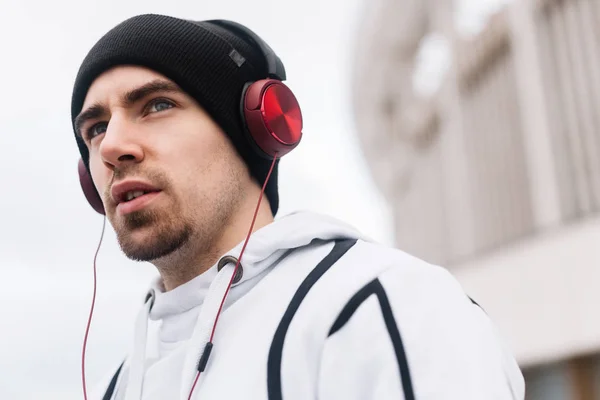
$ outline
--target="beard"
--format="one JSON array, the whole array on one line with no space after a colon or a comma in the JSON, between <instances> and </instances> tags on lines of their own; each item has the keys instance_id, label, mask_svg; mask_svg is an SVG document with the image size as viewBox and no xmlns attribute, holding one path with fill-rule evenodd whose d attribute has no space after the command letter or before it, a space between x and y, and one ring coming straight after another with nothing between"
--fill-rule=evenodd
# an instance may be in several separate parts
<instances>
[{"instance_id":1,"label":"beard","mask_svg":"<svg viewBox=\"0 0 600 400\"><path fill-rule=\"evenodd\" d=\"M185 245L191 239L193 228L189 220L183 217L180 203L176 202L170 206L170 213L165 210L142 209L117 218L113 210L107 215L110 219L117 236L118 243L123 253L129 258L135 261L152 261L170 255ZM163 188L163 195L168 194L168 179L163 173L156 171L146 171L143 176L150 177L149 181ZM115 170L113 179L117 179L126 174L120 170ZM106 188L105 196L108 200L110 195L110 186ZM143 240L139 237L145 229ZM143 175L130 173L130 175Z\"/></svg>"},{"instance_id":2,"label":"beard","mask_svg":"<svg viewBox=\"0 0 600 400\"><path fill-rule=\"evenodd\" d=\"M242 180L240 172L226 167L219 170L226 174L215 182L214 187L204 184L204 190L196 190L192 187L186 189L191 195L177 195L166 175L156 170L127 174L133 176L143 176L154 185L162 189L160 204L155 204L140 210L125 215L117 216L114 209L107 209L107 215L116 233L120 248L127 257L135 261L149 261L156 265L185 264L188 258L193 261L197 254L205 253L220 236L223 226L227 226L234 211L242 201ZM122 171L115 170L114 176L117 181L123 175ZM110 195L109 186L105 194L106 198ZM226 180L226 185L220 184Z\"/></svg>"},{"instance_id":3,"label":"beard","mask_svg":"<svg viewBox=\"0 0 600 400\"><path fill-rule=\"evenodd\" d=\"M185 223L181 218L175 218L171 216L161 215L157 212L153 210L141 210L124 216L116 230L118 242L123 253L129 258L136 261L151 261L168 256L184 246L191 238L193 229L189 223ZM150 230L154 233L141 241L135 238L135 233L141 230Z\"/></svg>"}]
</instances>

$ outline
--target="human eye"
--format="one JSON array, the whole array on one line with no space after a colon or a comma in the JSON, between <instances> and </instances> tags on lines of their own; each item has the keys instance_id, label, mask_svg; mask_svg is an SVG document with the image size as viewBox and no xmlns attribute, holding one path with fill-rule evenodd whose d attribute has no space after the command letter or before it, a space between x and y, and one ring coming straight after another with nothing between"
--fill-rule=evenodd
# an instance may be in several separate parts
<instances>
[{"instance_id":1,"label":"human eye","mask_svg":"<svg viewBox=\"0 0 600 400\"><path fill-rule=\"evenodd\" d=\"M149 113L153 113L163 111L174 107L174 103L171 101L165 99L159 98L160 99L155 99L150 102L146 108L147 112Z\"/></svg>"},{"instance_id":2,"label":"human eye","mask_svg":"<svg viewBox=\"0 0 600 400\"><path fill-rule=\"evenodd\" d=\"M86 139L91 140L97 136L106 132L107 127L107 123L105 122L100 122L93 125L85 130L85 135Z\"/></svg>"}]
</instances>

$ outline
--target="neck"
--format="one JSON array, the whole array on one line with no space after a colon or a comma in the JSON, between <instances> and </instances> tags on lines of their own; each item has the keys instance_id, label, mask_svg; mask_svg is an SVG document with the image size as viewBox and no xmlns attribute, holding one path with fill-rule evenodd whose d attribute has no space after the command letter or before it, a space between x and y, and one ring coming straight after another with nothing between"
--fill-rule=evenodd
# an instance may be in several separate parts
<instances>
[{"instance_id":1,"label":"neck","mask_svg":"<svg viewBox=\"0 0 600 400\"><path fill-rule=\"evenodd\" d=\"M256 190L251 190L249 194L229 217L227 221L223 221L223 228L215 233L212 238L191 238L186 246L159 261L154 262L161 276L162 284L167 292L193 279L206 271L214 265L223 254L245 240L248 234L256 208L256 203L260 194L260 189ZM274 220L269 203L264 195L252 230L254 232L269 224ZM200 248L197 243L205 243Z\"/></svg>"}]
</instances>

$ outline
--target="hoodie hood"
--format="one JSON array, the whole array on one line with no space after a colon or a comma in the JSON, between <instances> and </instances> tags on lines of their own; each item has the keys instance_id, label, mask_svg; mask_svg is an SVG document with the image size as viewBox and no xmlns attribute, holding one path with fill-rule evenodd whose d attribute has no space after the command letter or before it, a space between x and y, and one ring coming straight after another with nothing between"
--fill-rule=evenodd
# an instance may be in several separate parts
<instances>
[{"instance_id":1,"label":"hoodie hood","mask_svg":"<svg viewBox=\"0 0 600 400\"><path fill-rule=\"evenodd\" d=\"M278 258L285 252L308 245L314 240L328 240L348 238L367 239L351 226L330 216L307 211L290 213L277 219L272 223L254 232L251 236L243 256L243 263L248 270L249 276L243 277L239 283L241 283L255 275L255 270L260 270L263 264ZM226 254L237 258L242 250L243 241Z\"/></svg>"},{"instance_id":2,"label":"hoodie hood","mask_svg":"<svg viewBox=\"0 0 600 400\"><path fill-rule=\"evenodd\" d=\"M239 286L261 274L266 269L291 250L306 246L315 240L328 240L352 238L370 240L364 237L353 227L332 217L312 212L304 211L289 214L258 230L251 235L241 261L243 268L243 277L233 286ZM222 257L230 256L238 258L243 246L243 241Z\"/></svg>"}]
</instances>

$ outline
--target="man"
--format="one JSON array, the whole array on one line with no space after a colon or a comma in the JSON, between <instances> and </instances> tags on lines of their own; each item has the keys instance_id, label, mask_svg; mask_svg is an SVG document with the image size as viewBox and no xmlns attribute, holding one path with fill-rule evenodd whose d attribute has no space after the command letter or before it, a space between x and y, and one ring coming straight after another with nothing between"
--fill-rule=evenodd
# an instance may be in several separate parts
<instances>
[{"instance_id":1,"label":"man","mask_svg":"<svg viewBox=\"0 0 600 400\"><path fill-rule=\"evenodd\" d=\"M274 219L278 209L277 176L278 157L295 146L299 139L299 116L290 93L279 92L249 101L248 84L266 79L286 79L282 64L261 40L237 25L220 21L193 22L161 15L142 15L128 19L111 30L90 50L76 78L72 103L73 124L82 159L82 184L93 207L106 215L115 230L123 252L131 259L152 262L161 276L151 290L135 324L134 344L120 367L101 386L97 399L400 399L523 400L524 382L515 360L503 346L485 312L470 299L445 269L430 265L398 250L373 243L350 227L331 218L304 211ZM259 124L280 127L272 132L260 131L247 108L250 102L260 109ZM277 136L271 156L265 133ZM281 118L271 118L275 108L281 109ZM90 185L98 196L88 194ZM282 136L296 136L286 142ZM158 328L150 331L149 322Z\"/></svg>"}]
</instances>

